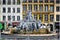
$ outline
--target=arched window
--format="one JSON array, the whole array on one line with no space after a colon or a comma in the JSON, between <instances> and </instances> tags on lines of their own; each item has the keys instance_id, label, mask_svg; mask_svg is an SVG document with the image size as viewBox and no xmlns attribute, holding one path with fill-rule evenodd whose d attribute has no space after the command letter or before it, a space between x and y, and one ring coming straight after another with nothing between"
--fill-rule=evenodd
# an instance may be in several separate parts
<instances>
[{"instance_id":1,"label":"arched window","mask_svg":"<svg viewBox=\"0 0 60 40\"><path fill-rule=\"evenodd\" d=\"M50 31L53 31L53 24L47 24L49 25L46 25L50 27Z\"/></svg>"}]
</instances>

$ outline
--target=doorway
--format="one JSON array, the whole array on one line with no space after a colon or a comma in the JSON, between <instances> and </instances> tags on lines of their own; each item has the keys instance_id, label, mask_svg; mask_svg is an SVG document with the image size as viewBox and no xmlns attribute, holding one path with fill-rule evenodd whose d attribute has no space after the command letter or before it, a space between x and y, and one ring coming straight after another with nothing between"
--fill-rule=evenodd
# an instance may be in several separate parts
<instances>
[{"instance_id":1,"label":"doorway","mask_svg":"<svg viewBox=\"0 0 60 40\"><path fill-rule=\"evenodd\" d=\"M59 32L60 28L60 22L55 22L55 26L56 32Z\"/></svg>"}]
</instances>

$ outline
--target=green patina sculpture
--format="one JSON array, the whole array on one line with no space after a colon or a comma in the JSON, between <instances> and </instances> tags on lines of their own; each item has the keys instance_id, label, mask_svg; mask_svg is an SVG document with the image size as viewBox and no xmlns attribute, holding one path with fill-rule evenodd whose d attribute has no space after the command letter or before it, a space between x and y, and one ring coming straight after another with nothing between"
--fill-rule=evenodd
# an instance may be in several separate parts
<instances>
[{"instance_id":1,"label":"green patina sculpture","mask_svg":"<svg viewBox=\"0 0 60 40\"><path fill-rule=\"evenodd\" d=\"M3 26L0 22L0 31L3 27Z\"/></svg>"}]
</instances>

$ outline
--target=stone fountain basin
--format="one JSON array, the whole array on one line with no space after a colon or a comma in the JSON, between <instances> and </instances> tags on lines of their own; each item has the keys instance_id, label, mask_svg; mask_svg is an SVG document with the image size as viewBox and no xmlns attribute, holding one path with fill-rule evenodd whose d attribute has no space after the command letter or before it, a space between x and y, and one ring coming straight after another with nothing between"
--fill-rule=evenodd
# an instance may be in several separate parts
<instances>
[{"instance_id":1,"label":"stone fountain basin","mask_svg":"<svg viewBox=\"0 0 60 40\"><path fill-rule=\"evenodd\" d=\"M48 29L44 28L41 28L40 30L40 34L48 34Z\"/></svg>"}]
</instances>

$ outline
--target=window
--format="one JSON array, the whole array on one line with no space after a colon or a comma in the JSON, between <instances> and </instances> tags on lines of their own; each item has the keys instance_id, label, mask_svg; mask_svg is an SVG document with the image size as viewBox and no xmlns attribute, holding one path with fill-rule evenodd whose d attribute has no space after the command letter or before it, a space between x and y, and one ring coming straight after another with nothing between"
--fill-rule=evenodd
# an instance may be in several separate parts
<instances>
[{"instance_id":1,"label":"window","mask_svg":"<svg viewBox=\"0 0 60 40\"><path fill-rule=\"evenodd\" d=\"M41 20L42 22L43 18L43 14L40 14L39 16L39 20Z\"/></svg>"},{"instance_id":2,"label":"window","mask_svg":"<svg viewBox=\"0 0 60 40\"><path fill-rule=\"evenodd\" d=\"M60 22L55 22L55 28L58 29L60 29ZM60 30L58 31L59 33Z\"/></svg>"},{"instance_id":3,"label":"window","mask_svg":"<svg viewBox=\"0 0 60 40\"><path fill-rule=\"evenodd\" d=\"M54 0L50 0L50 3L54 3Z\"/></svg>"},{"instance_id":4,"label":"window","mask_svg":"<svg viewBox=\"0 0 60 40\"><path fill-rule=\"evenodd\" d=\"M11 0L8 0L7 4L10 5L11 4Z\"/></svg>"},{"instance_id":5,"label":"window","mask_svg":"<svg viewBox=\"0 0 60 40\"><path fill-rule=\"evenodd\" d=\"M54 12L54 6L52 5L50 5L50 12Z\"/></svg>"},{"instance_id":6,"label":"window","mask_svg":"<svg viewBox=\"0 0 60 40\"><path fill-rule=\"evenodd\" d=\"M43 0L39 0L40 3L43 3Z\"/></svg>"},{"instance_id":7,"label":"window","mask_svg":"<svg viewBox=\"0 0 60 40\"><path fill-rule=\"evenodd\" d=\"M20 21L20 16L17 16L17 21Z\"/></svg>"},{"instance_id":8,"label":"window","mask_svg":"<svg viewBox=\"0 0 60 40\"><path fill-rule=\"evenodd\" d=\"M13 13L15 13L15 8L13 8Z\"/></svg>"},{"instance_id":9,"label":"window","mask_svg":"<svg viewBox=\"0 0 60 40\"><path fill-rule=\"evenodd\" d=\"M17 8L17 13L20 13L20 8Z\"/></svg>"},{"instance_id":10,"label":"window","mask_svg":"<svg viewBox=\"0 0 60 40\"><path fill-rule=\"evenodd\" d=\"M48 5L45 5L45 12L48 12Z\"/></svg>"},{"instance_id":11,"label":"window","mask_svg":"<svg viewBox=\"0 0 60 40\"><path fill-rule=\"evenodd\" d=\"M45 14L44 16L45 18L46 23L48 20L48 14Z\"/></svg>"},{"instance_id":12,"label":"window","mask_svg":"<svg viewBox=\"0 0 60 40\"><path fill-rule=\"evenodd\" d=\"M27 0L23 0L24 3L28 1Z\"/></svg>"},{"instance_id":13,"label":"window","mask_svg":"<svg viewBox=\"0 0 60 40\"><path fill-rule=\"evenodd\" d=\"M38 5L34 5L34 11L38 11Z\"/></svg>"},{"instance_id":14,"label":"window","mask_svg":"<svg viewBox=\"0 0 60 40\"><path fill-rule=\"evenodd\" d=\"M57 12L60 12L60 6L57 6L56 9Z\"/></svg>"},{"instance_id":15,"label":"window","mask_svg":"<svg viewBox=\"0 0 60 40\"><path fill-rule=\"evenodd\" d=\"M6 4L6 0L3 0L3 4Z\"/></svg>"},{"instance_id":16,"label":"window","mask_svg":"<svg viewBox=\"0 0 60 40\"><path fill-rule=\"evenodd\" d=\"M45 3L48 3L48 0L45 0Z\"/></svg>"},{"instance_id":17,"label":"window","mask_svg":"<svg viewBox=\"0 0 60 40\"><path fill-rule=\"evenodd\" d=\"M32 3L32 0L28 0L28 2Z\"/></svg>"},{"instance_id":18,"label":"window","mask_svg":"<svg viewBox=\"0 0 60 40\"><path fill-rule=\"evenodd\" d=\"M3 13L6 13L6 9L7 8L3 7Z\"/></svg>"},{"instance_id":19,"label":"window","mask_svg":"<svg viewBox=\"0 0 60 40\"><path fill-rule=\"evenodd\" d=\"M29 4L28 6L29 10L33 11L32 10L32 4Z\"/></svg>"},{"instance_id":20,"label":"window","mask_svg":"<svg viewBox=\"0 0 60 40\"><path fill-rule=\"evenodd\" d=\"M17 0L17 4L20 4L20 0Z\"/></svg>"},{"instance_id":21,"label":"window","mask_svg":"<svg viewBox=\"0 0 60 40\"><path fill-rule=\"evenodd\" d=\"M34 3L37 3L38 1L39 0L34 0Z\"/></svg>"},{"instance_id":22,"label":"window","mask_svg":"<svg viewBox=\"0 0 60 40\"><path fill-rule=\"evenodd\" d=\"M60 21L60 15L56 15L56 21Z\"/></svg>"},{"instance_id":23,"label":"window","mask_svg":"<svg viewBox=\"0 0 60 40\"><path fill-rule=\"evenodd\" d=\"M26 18L24 14L23 15L23 19L25 19Z\"/></svg>"},{"instance_id":24,"label":"window","mask_svg":"<svg viewBox=\"0 0 60 40\"><path fill-rule=\"evenodd\" d=\"M11 21L11 16L8 16L8 21Z\"/></svg>"},{"instance_id":25,"label":"window","mask_svg":"<svg viewBox=\"0 0 60 40\"><path fill-rule=\"evenodd\" d=\"M13 0L13 4L15 4L15 0Z\"/></svg>"},{"instance_id":26,"label":"window","mask_svg":"<svg viewBox=\"0 0 60 40\"><path fill-rule=\"evenodd\" d=\"M50 15L50 21L54 21L54 15Z\"/></svg>"},{"instance_id":27,"label":"window","mask_svg":"<svg viewBox=\"0 0 60 40\"><path fill-rule=\"evenodd\" d=\"M60 3L60 0L56 0L56 3Z\"/></svg>"},{"instance_id":28,"label":"window","mask_svg":"<svg viewBox=\"0 0 60 40\"><path fill-rule=\"evenodd\" d=\"M24 12L27 11L27 5L23 5L23 10Z\"/></svg>"},{"instance_id":29,"label":"window","mask_svg":"<svg viewBox=\"0 0 60 40\"><path fill-rule=\"evenodd\" d=\"M3 21L6 21L6 16L3 16Z\"/></svg>"},{"instance_id":30,"label":"window","mask_svg":"<svg viewBox=\"0 0 60 40\"><path fill-rule=\"evenodd\" d=\"M37 16L38 15L34 14L34 19L37 20Z\"/></svg>"},{"instance_id":31,"label":"window","mask_svg":"<svg viewBox=\"0 0 60 40\"><path fill-rule=\"evenodd\" d=\"M15 21L15 16L12 16L12 20Z\"/></svg>"},{"instance_id":32,"label":"window","mask_svg":"<svg viewBox=\"0 0 60 40\"><path fill-rule=\"evenodd\" d=\"M43 9L43 5L39 5L39 11L41 11L42 13Z\"/></svg>"},{"instance_id":33,"label":"window","mask_svg":"<svg viewBox=\"0 0 60 40\"><path fill-rule=\"evenodd\" d=\"M8 11L8 13L11 13L11 8L9 6Z\"/></svg>"}]
</instances>

